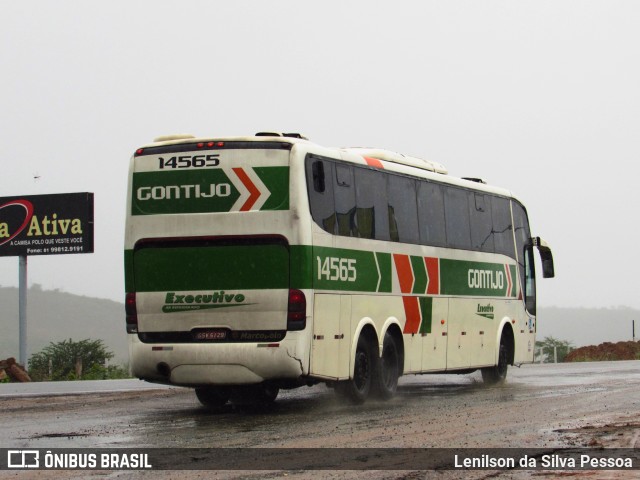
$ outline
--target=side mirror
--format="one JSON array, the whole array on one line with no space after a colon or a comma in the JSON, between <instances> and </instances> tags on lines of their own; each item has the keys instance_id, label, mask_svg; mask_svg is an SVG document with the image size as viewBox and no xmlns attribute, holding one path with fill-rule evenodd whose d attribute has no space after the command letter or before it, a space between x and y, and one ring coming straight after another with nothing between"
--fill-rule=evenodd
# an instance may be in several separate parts
<instances>
[{"instance_id":1,"label":"side mirror","mask_svg":"<svg viewBox=\"0 0 640 480\"><path fill-rule=\"evenodd\" d=\"M548 243L539 237L535 237L531 239L533 245L538 249L542 262L543 278L552 278L555 276L554 265L553 257L551 249Z\"/></svg>"}]
</instances>

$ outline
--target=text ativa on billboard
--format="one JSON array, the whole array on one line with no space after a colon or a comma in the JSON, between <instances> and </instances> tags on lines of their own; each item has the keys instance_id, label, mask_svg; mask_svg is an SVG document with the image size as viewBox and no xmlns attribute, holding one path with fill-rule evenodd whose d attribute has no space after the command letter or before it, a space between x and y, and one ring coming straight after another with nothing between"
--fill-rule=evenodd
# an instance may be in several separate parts
<instances>
[{"instance_id":1,"label":"text ativa on billboard","mask_svg":"<svg viewBox=\"0 0 640 480\"><path fill-rule=\"evenodd\" d=\"M85 193L70 193L12 197L0 197L0 256L23 256L84 253L94 253L94 194Z\"/></svg>"}]
</instances>

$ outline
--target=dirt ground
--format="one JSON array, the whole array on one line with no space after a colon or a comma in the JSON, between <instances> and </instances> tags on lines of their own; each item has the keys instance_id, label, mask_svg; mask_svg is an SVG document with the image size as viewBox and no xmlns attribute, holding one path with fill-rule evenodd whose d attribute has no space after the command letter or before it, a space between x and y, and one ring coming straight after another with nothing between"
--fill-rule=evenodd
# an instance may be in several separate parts
<instances>
[{"instance_id":1,"label":"dirt ground","mask_svg":"<svg viewBox=\"0 0 640 480\"><path fill-rule=\"evenodd\" d=\"M609 361L632 360L640 359L640 342L627 341L615 343L606 342L596 346L589 346L581 347L571 351L565 358L565 362L594 361Z\"/></svg>"}]
</instances>

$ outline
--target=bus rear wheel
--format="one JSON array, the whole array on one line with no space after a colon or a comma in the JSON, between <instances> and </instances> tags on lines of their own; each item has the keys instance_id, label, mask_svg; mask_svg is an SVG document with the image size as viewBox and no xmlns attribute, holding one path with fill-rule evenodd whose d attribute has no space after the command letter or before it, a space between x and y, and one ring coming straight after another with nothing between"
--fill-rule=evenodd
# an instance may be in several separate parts
<instances>
[{"instance_id":1,"label":"bus rear wheel","mask_svg":"<svg viewBox=\"0 0 640 480\"><path fill-rule=\"evenodd\" d=\"M230 395L229 389L224 387L199 387L195 389L195 394L202 405L211 408L221 408L228 402Z\"/></svg>"},{"instance_id":2,"label":"bus rear wheel","mask_svg":"<svg viewBox=\"0 0 640 480\"><path fill-rule=\"evenodd\" d=\"M260 384L236 386L231 389L230 401L237 406L256 406L273 404L279 392L279 387L266 383Z\"/></svg>"},{"instance_id":3,"label":"bus rear wheel","mask_svg":"<svg viewBox=\"0 0 640 480\"><path fill-rule=\"evenodd\" d=\"M499 351L498 364L492 367L481 368L482 377L485 384L490 385L502 384L506 380L508 367L508 351L506 345L502 342L501 342Z\"/></svg>"},{"instance_id":4,"label":"bus rear wheel","mask_svg":"<svg viewBox=\"0 0 640 480\"><path fill-rule=\"evenodd\" d=\"M393 336L388 332L384 336L382 357L381 357L374 387L376 395L380 398L385 399L391 398L397 391L398 380L400 375L400 360L399 349Z\"/></svg>"},{"instance_id":5,"label":"bus rear wheel","mask_svg":"<svg viewBox=\"0 0 640 480\"><path fill-rule=\"evenodd\" d=\"M354 374L352 379L346 381L338 382L335 387L337 393L345 397L355 404L362 404L368 397L372 387L376 364L376 354L372 345L365 337L361 335L358 340L354 361Z\"/></svg>"}]
</instances>

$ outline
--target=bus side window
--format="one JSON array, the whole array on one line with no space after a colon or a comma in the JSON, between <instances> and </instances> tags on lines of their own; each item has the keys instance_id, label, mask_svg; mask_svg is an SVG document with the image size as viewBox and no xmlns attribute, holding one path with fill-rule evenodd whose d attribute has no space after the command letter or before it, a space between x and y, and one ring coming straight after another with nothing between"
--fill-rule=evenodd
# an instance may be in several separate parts
<instances>
[{"instance_id":1,"label":"bus side window","mask_svg":"<svg viewBox=\"0 0 640 480\"><path fill-rule=\"evenodd\" d=\"M417 194L418 202L418 218L420 243L424 245L439 246L446 246L445 220L443 188L440 184L424 181L418 181L418 190Z\"/></svg>"},{"instance_id":2,"label":"bus side window","mask_svg":"<svg viewBox=\"0 0 640 480\"><path fill-rule=\"evenodd\" d=\"M337 235L358 237L355 221L356 204L355 193L355 187L353 179L353 167L336 163L334 165L336 182L334 191L335 205L335 211L337 223Z\"/></svg>"},{"instance_id":3,"label":"bus side window","mask_svg":"<svg viewBox=\"0 0 640 480\"><path fill-rule=\"evenodd\" d=\"M317 224L324 230L330 233L334 234L336 229L336 217L334 203L333 186L331 181L326 182L326 178L331 179L332 163L316 159L308 156L306 165L307 171L307 183L309 195L310 208L313 220Z\"/></svg>"},{"instance_id":4,"label":"bus side window","mask_svg":"<svg viewBox=\"0 0 640 480\"><path fill-rule=\"evenodd\" d=\"M417 244L419 243L419 239L415 181L412 179L395 175L388 175L388 208L390 237L392 241Z\"/></svg>"},{"instance_id":5,"label":"bus side window","mask_svg":"<svg viewBox=\"0 0 640 480\"><path fill-rule=\"evenodd\" d=\"M506 255L515 259L515 252L513 230L511 219L511 214L510 203L508 199L500 197L491 197L492 209L492 232L494 237L495 253Z\"/></svg>"},{"instance_id":6,"label":"bus side window","mask_svg":"<svg viewBox=\"0 0 640 480\"><path fill-rule=\"evenodd\" d=\"M494 253L494 244L492 218L492 213L490 197L488 195L477 193L473 193L469 201L471 234L472 248L483 252Z\"/></svg>"},{"instance_id":7,"label":"bus side window","mask_svg":"<svg viewBox=\"0 0 640 480\"><path fill-rule=\"evenodd\" d=\"M384 173L375 170L371 170L364 168L355 168L356 200L357 209L356 214L356 224L359 237L382 240L390 240L386 178Z\"/></svg>"},{"instance_id":8,"label":"bus side window","mask_svg":"<svg viewBox=\"0 0 640 480\"><path fill-rule=\"evenodd\" d=\"M460 188L450 187L445 188L445 218L446 224L447 244L452 248L471 249L471 239L469 209L469 198L473 193Z\"/></svg>"},{"instance_id":9,"label":"bus side window","mask_svg":"<svg viewBox=\"0 0 640 480\"><path fill-rule=\"evenodd\" d=\"M312 170L314 190L319 193L324 193L325 189L325 182L324 163L319 160L315 160L312 165Z\"/></svg>"},{"instance_id":10,"label":"bus side window","mask_svg":"<svg viewBox=\"0 0 640 480\"><path fill-rule=\"evenodd\" d=\"M513 200L512 204L515 240L517 260L520 273L520 282L521 288L526 289L527 284L526 280L527 268L533 269L533 263L529 268L525 263L525 259L527 255L526 250L529 245L530 233L528 221L526 212L523 206Z\"/></svg>"}]
</instances>

